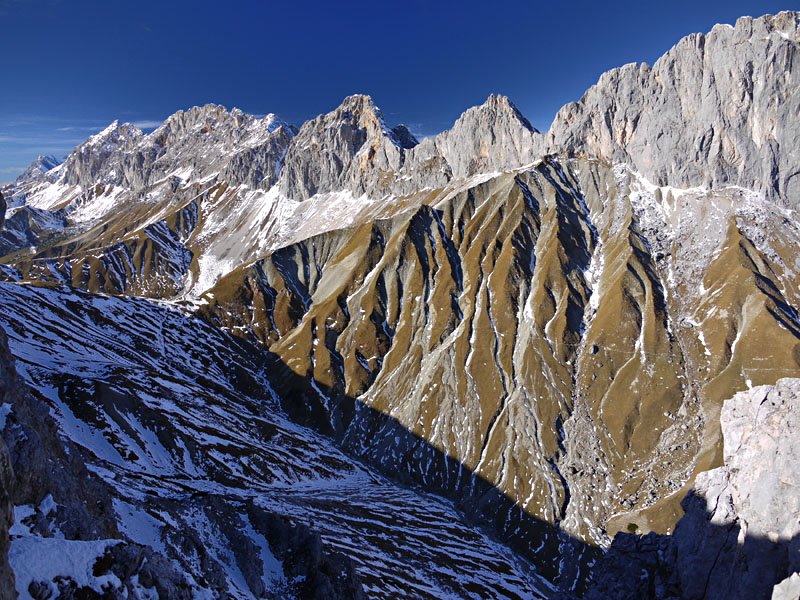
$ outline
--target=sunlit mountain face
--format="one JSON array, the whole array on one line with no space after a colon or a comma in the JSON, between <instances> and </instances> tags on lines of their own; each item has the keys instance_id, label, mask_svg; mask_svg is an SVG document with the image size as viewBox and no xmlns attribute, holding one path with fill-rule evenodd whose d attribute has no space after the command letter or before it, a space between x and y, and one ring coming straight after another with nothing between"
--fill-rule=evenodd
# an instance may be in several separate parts
<instances>
[{"instance_id":1,"label":"sunlit mountain face","mask_svg":"<svg viewBox=\"0 0 800 600\"><path fill-rule=\"evenodd\" d=\"M4 504L10 527L0 577L26 598L107 593L110 597L359 598L543 598L598 593L598 567L616 533L672 535L700 475L729 461L720 413L735 393L800 375L800 239L797 135L799 16L789 11L683 38L653 65L627 65L604 74L579 102L563 107L548 132L538 132L507 97L492 95L438 136L417 140L404 125L392 125L368 95L349 96L333 111L296 127L271 114L260 118L212 104L177 112L150 133L116 121L64 158L42 157L2 192L7 207L0 242L0 321L8 339L3 364Z\"/></svg>"}]
</instances>

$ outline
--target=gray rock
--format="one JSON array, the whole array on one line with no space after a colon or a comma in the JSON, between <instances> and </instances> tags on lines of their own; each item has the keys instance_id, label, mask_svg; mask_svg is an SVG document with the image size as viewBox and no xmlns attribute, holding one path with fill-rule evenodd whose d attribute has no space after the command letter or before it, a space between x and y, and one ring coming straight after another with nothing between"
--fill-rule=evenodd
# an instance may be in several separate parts
<instances>
[{"instance_id":1,"label":"gray rock","mask_svg":"<svg viewBox=\"0 0 800 600\"><path fill-rule=\"evenodd\" d=\"M797 600L800 596L800 573L793 573L792 575L780 583L773 589L772 600Z\"/></svg>"},{"instance_id":2,"label":"gray rock","mask_svg":"<svg viewBox=\"0 0 800 600\"><path fill-rule=\"evenodd\" d=\"M684 38L653 65L631 64L606 72L578 103L569 103L560 110L547 136L549 151L592 156L629 163L656 184L684 187L737 185L759 191L787 206L797 207L800 197L800 146L796 115L800 109L800 73L794 67L800 57L800 18L796 12L783 12L775 16L739 18L735 27L716 25L708 35L693 34Z\"/></svg>"},{"instance_id":3,"label":"gray rock","mask_svg":"<svg viewBox=\"0 0 800 600\"><path fill-rule=\"evenodd\" d=\"M511 169L530 162L543 150L542 137L507 97L491 94L485 103L464 112L451 129L436 136L432 144L437 154L446 161L454 178L462 178L477 174ZM424 148L416 149L409 160L409 169L416 169L430 159Z\"/></svg>"},{"instance_id":4,"label":"gray rock","mask_svg":"<svg viewBox=\"0 0 800 600\"><path fill-rule=\"evenodd\" d=\"M646 64L631 64L606 72L580 101L562 107L545 137L535 130L507 98L491 95L485 104L467 110L451 129L419 143L403 143L388 130L379 111L367 96L351 96L335 111L305 124L286 157L289 169L281 175L281 192L300 201L316 193L346 189L379 197L388 193L407 194L424 187L440 187L451 179L515 168L532 162L546 153L566 153L628 163L656 184L681 187L737 185L758 191L786 206L796 206L800 197L798 131L793 117L800 108L800 75L792 68L798 59L800 29L798 13L785 11L776 16L738 19L736 26L718 25L709 33L686 36L651 67Z\"/></svg>"},{"instance_id":5,"label":"gray rock","mask_svg":"<svg viewBox=\"0 0 800 600\"><path fill-rule=\"evenodd\" d=\"M292 199L304 200L317 193L347 189L358 195L365 193L367 189L374 189L376 181L386 176L390 177L402 167L407 150L418 143L405 127L401 125L393 129L388 128L380 111L368 95L354 95L345 99L336 110L305 123L290 144L285 157L279 181L281 192Z\"/></svg>"},{"instance_id":6,"label":"gray rock","mask_svg":"<svg viewBox=\"0 0 800 600\"><path fill-rule=\"evenodd\" d=\"M44 176L48 181L80 186L84 191L97 184L122 186L138 193L168 177L176 177L180 179L212 177L221 174L230 185L246 184L254 187L269 188L275 183L283 155L296 130L271 114L260 120L235 108L229 112L223 107L210 104L175 113L149 135L129 124L112 123L106 130L90 138L69 155L60 168L48 171Z\"/></svg>"},{"instance_id":7,"label":"gray rock","mask_svg":"<svg viewBox=\"0 0 800 600\"><path fill-rule=\"evenodd\" d=\"M800 379L781 379L773 386L762 386L737 394L725 403L720 417L724 438L724 466L698 475L694 489L682 503L686 513L677 526L673 536L617 534L608 553L595 567L593 584L586 597L716 599L797 598L800 566L800 502L796 490L800 484L800 474L797 469L800 440L796 434L800 425Z\"/></svg>"},{"instance_id":8,"label":"gray rock","mask_svg":"<svg viewBox=\"0 0 800 600\"><path fill-rule=\"evenodd\" d=\"M356 95L346 98L339 108L304 125L290 146L280 178L281 192L294 199L305 200L316 193L349 190L356 195L366 194L372 197L381 197L387 194L409 194L425 187L441 187L454 178L463 178L477 174L511 169L532 161L544 149L544 140L507 97L491 95L483 105L469 109L459 118L451 129L419 143L402 124L389 130L380 111L369 96Z\"/></svg>"},{"instance_id":9,"label":"gray rock","mask_svg":"<svg viewBox=\"0 0 800 600\"><path fill-rule=\"evenodd\" d=\"M720 418L724 436L724 467L698 475L696 487L709 501L725 498L742 525L746 535L754 535L775 541L791 539L800 532L800 494L786 492L800 487L800 443L797 438L800 427L800 380L782 379L773 386L761 386L738 394L724 404ZM718 495L709 493L720 478L727 483L727 489Z\"/></svg>"}]
</instances>

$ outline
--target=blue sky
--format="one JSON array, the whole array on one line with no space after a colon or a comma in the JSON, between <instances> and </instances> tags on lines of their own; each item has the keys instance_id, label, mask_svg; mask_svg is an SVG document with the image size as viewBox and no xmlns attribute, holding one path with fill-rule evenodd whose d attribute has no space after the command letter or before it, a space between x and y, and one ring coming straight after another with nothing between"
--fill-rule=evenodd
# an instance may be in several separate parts
<instances>
[{"instance_id":1,"label":"blue sky","mask_svg":"<svg viewBox=\"0 0 800 600\"><path fill-rule=\"evenodd\" d=\"M257 114L273 112L295 125L336 107L347 94L370 93L391 124L404 123L419 137L445 130L468 107L482 103L491 92L508 95L536 127L546 131L559 107L578 98L606 70L630 62L653 62L685 34L708 31L715 23L733 23L738 16L771 13L798 7L767 1L725 0L652 2L481 2L441 0L406 0L402 2L225 2L170 0L152 1L0 0L0 82L0 182L11 180L40 153L61 156L115 119L132 122L148 130L177 110L211 102Z\"/></svg>"}]
</instances>

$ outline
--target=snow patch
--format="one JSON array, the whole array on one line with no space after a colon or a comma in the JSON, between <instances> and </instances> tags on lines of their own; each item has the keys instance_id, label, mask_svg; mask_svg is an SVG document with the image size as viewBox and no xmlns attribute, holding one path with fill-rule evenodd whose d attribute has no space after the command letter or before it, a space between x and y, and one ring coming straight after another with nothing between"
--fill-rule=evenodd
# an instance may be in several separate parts
<instances>
[{"instance_id":1,"label":"snow patch","mask_svg":"<svg viewBox=\"0 0 800 600\"><path fill-rule=\"evenodd\" d=\"M70 215L70 219L75 223L85 223L100 219L108 214L113 209L117 206L119 196L126 191L124 188L116 186L109 191L95 197L75 210Z\"/></svg>"},{"instance_id":2,"label":"snow patch","mask_svg":"<svg viewBox=\"0 0 800 600\"><path fill-rule=\"evenodd\" d=\"M12 411L13 406L9 403L5 403L0 406L0 431L4 430L6 425L6 421L8 416Z\"/></svg>"},{"instance_id":3,"label":"snow patch","mask_svg":"<svg viewBox=\"0 0 800 600\"><path fill-rule=\"evenodd\" d=\"M70 186L62 182L58 182L53 184L46 184L39 187L26 198L25 204L30 207L45 210L52 210L60 204L64 203L74 195L80 194L80 188L77 186Z\"/></svg>"},{"instance_id":4,"label":"snow patch","mask_svg":"<svg viewBox=\"0 0 800 600\"><path fill-rule=\"evenodd\" d=\"M90 588L101 595L105 589L121 587L121 583L115 575L93 576L93 566L109 547L121 542L117 540L78 541L30 536L12 538L9 554L9 561L16 578L16 588L21 600L33 600L28 590L32 582L45 582L51 590L52 597L58 597L58 589L53 580L58 577L70 578L80 587Z\"/></svg>"}]
</instances>

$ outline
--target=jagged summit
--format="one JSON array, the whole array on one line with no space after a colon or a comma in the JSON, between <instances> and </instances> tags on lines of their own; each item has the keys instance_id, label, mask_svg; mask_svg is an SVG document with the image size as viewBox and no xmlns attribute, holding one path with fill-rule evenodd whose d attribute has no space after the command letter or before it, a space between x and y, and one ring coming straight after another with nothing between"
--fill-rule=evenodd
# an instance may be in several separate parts
<instances>
[{"instance_id":1,"label":"jagged summit","mask_svg":"<svg viewBox=\"0 0 800 600\"><path fill-rule=\"evenodd\" d=\"M543 144L539 133L506 96L491 94L484 104L469 109L462 114L451 129L440 134L434 140L435 148L447 162L454 177L465 177L481 172L501 171L519 166L531 161L534 155L543 151Z\"/></svg>"},{"instance_id":2,"label":"jagged summit","mask_svg":"<svg viewBox=\"0 0 800 600\"><path fill-rule=\"evenodd\" d=\"M492 121L515 118L527 129L532 132L540 133L527 119L511 100L507 96L492 93L482 105L470 109L463 114L459 121L466 118L468 113L473 112L481 112L483 120Z\"/></svg>"},{"instance_id":3,"label":"jagged summit","mask_svg":"<svg viewBox=\"0 0 800 600\"><path fill-rule=\"evenodd\" d=\"M18 177L16 181L21 182L37 178L61 164L62 161L51 155L39 155Z\"/></svg>"},{"instance_id":4,"label":"jagged summit","mask_svg":"<svg viewBox=\"0 0 800 600\"><path fill-rule=\"evenodd\" d=\"M380 108L376 106L371 96L364 94L355 94L345 98L335 110L306 123L310 129L318 128L320 123L325 127L335 126L336 122L347 123L357 128L367 129L368 138L382 134L387 136L397 145L406 149L415 146L418 142L405 126L401 125L391 128L386 124L384 116Z\"/></svg>"},{"instance_id":5,"label":"jagged summit","mask_svg":"<svg viewBox=\"0 0 800 600\"><path fill-rule=\"evenodd\" d=\"M171 176L184 180L221 175L231 182L257 187L273 185L280 166L280 159L296 129L271 113L260 119L235 108L229 111L223 106L209 104L175 112L147 136L132 124L115 121L103 131L91 137L68 156L58 174L58 181L67 186L78 186L84 191L97 182L141 191Z\"/></svg>"},{"instance_id":6,"label":"jagged summit","mask_svg":"<svg viewBox=\"0 0 800 600\"><path fill-rule=\"evenodd\" d=\"M359 195L365 192L372 184L376 174L398 172L404 163L407 150L416 146L418 142L405 126L401 125L391 129L386 125L383 114L369 95L357 94L345 98L341 105L334 110L307 122L302 126L287 150L279 183L281 193L298 200L304 200L318 193L348 189Z\"/></svg>"},{"instance_id":7,"label":"jagged summit","mask_svg":"<svg viewBox=\"0 0 800 600\"><path fill-rule=\"evenodd\" d=\"M187 135L207 135L217 132L221 136L232 136L240 138L246 143L248 137L266 133L272 133L282 127L295 134L296 128L286 123L272 112L260 119L252 115L245 113L240 108L227 109L223 106L214 104L193 107L185 111L180 110L167 118L162 124L149 135L164 142L166 137L171 136L173 140Z\"/></svg>"},{"instance_id":8,"label":"jagged summit","mask_svg":"<svg viewBox=\"0 0 800 600\"><path fill-rule=\"evenodd\" d=\"M344 98L339 107L332 112L340 114L343 112L368 113L374 115L379 113L382 117L382 113L375 103L371 96L367 94L357 93Z\"/></svg>"}]
</instances>

